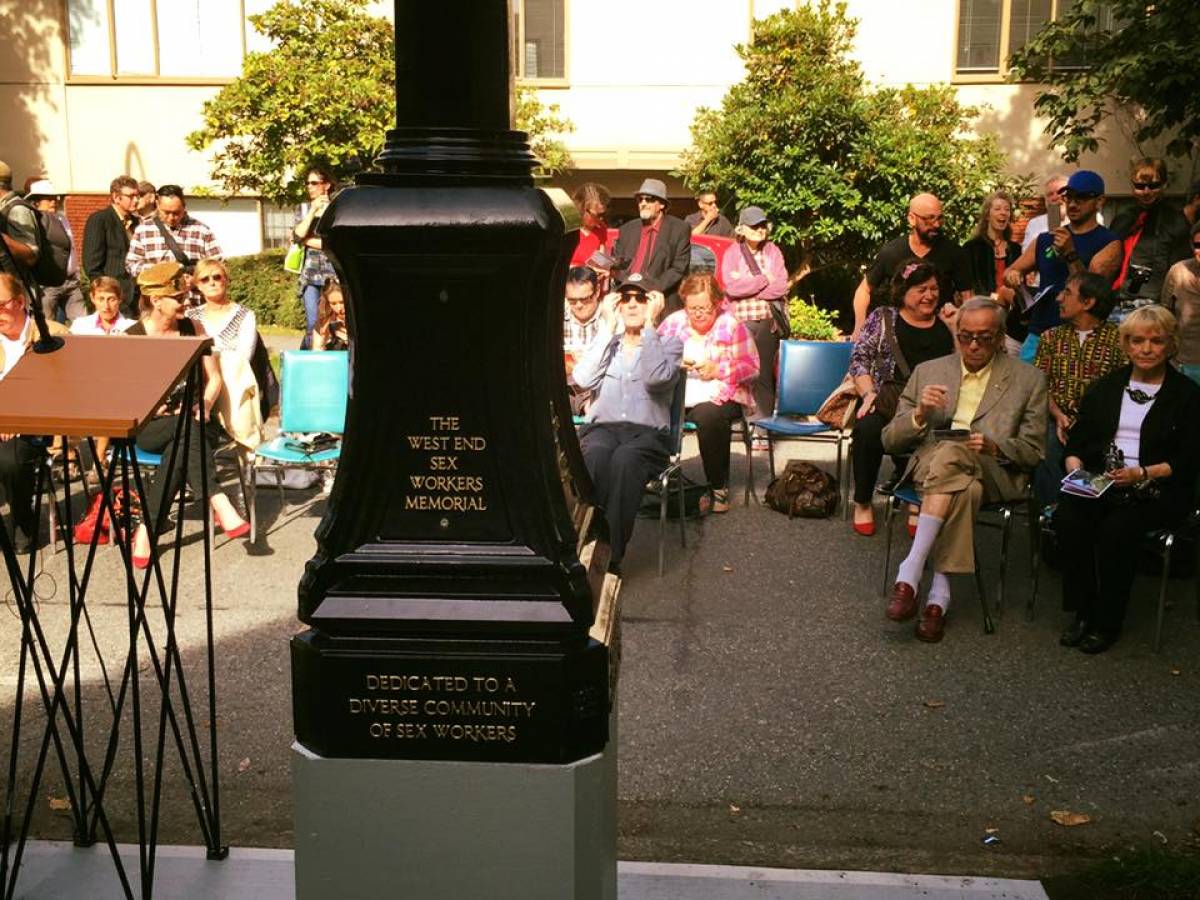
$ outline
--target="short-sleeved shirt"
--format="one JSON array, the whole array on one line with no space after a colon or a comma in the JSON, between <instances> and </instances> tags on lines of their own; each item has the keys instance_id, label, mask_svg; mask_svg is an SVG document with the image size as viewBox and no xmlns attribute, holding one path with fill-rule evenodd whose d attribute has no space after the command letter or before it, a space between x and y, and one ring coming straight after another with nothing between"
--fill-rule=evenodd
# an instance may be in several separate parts
<instances>
[{"instance_id":1,"label":"short-sleeved shirt","mask_svg":"<svg viewBox=\"0 0 1200 900\"><path fill-rule=\"evenodd\" d=\"M726 237L734 237L735 233L733 225L723 214L719 214L717 218L711 222L702 234L706 235ZM702 215L699 211L685 217L684 221L690 230L700 223Z\"/></svg>"},{"instance_id":2,"label":"short-sleeved shirt","mask_svg":"<svg viewBox=\"0 0 1200 900\"><path fill-rule=\"evenodd\" d=\"M0 226L9 237L36 250L38 246L38 234L34 211L28 206L20 201L16 193L11 193L0 202ZM23 273L15 267L10 253L0 251L0 271L20 277Z\"/></svg>"},{"instance_id":3,"label":"short-sleeved shirt","mask_svg":"<svg viewBox=\"0 0 1200 900\"><path fill-rule=\"evenodd\" d=\"M1120 345L1118 327L1107 321L1101 323L1080 342L1079 333L1071 323L1064 323L1043 333L1036 352L1035 363L1047 376L1048 395L1065 414L1073 416L1077 413L1079 402L1090 385L1104 375L1127 363L1126 356Z\"/></svg>"},{"instance_id":4,"label":"short-sleeved shirt","mask_svg":"<svg viewBox=\"0 0 1200 900\"><path fill-rule=\"evenodd\" d=\"M938 273L939 291L939 307L953 301L955 293L970 290L971 274L967 257L958 244L944 236L937 239L922 260L930 263ZM884 244L865 276L872 291L870 309L891 302L886 290L900 262L915 256L909 244L908 234Z\"/></svg>"}]
</instances>

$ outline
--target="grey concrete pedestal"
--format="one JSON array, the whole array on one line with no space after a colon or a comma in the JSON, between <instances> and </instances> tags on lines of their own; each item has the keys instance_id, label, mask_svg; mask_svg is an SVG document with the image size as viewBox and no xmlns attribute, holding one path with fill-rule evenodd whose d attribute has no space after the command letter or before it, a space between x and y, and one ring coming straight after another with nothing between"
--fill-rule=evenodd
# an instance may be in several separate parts
<instances>
[{"instance_id":1,"label":"grey concrete pedestal","mask_svg":"<svg viewBox=\"0 0 1200 900\"><path fill-rule=\"evenodd\" d=\"M616 750L614 738L604 752L567 765L542 765L382 760L325 759L293 744L292 771L295 805L296 900L472 900L616 900Z\"/></svg>"}]
</instances>

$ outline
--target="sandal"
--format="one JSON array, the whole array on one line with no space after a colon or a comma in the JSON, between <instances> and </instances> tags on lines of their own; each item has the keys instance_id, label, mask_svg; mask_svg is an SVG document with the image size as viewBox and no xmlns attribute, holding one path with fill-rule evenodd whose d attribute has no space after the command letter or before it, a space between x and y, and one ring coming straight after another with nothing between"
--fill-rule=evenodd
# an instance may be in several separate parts
<instances>
[{"instance_id":1,"label":"sandal","mask_svg":"<svg viewBox=\"0 0 1200 900\"><path fill-rule=\"evenodd\" d=\"M712 498L711 503L711 512L716 513L726 513L730 510L729 493L728 488L712 490L711 494Z\"/></svg>"}]
</instances>

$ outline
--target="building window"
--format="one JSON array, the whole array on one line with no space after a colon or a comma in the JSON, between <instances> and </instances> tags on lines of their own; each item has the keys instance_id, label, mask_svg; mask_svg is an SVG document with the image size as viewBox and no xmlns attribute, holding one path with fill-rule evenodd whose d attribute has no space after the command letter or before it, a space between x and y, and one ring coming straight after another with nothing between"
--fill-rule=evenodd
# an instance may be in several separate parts
<instances>
[{"instance_id":1,"label":"building window","mask_svg":"<svg viewBox=\"0 0 1200 900\"><path fill-rule=\"evenodd\" d=\"M292 241L292 233L296 218L296 206L279 206L263 202L261 207L262 211L262 243L263 249L281 248L288 247Z\"/></svg>"},{"instance_id":2,"label":"building window","mask_svg":"<svg viewBox=\"0 0 1200 900\"><path fill-rule=\"evenodd\" d=\"M1007 74L1007 61L1010 55L1025 46L1043 26L1068 12L1077 0L959 0L956 71L960 75L1003 76ZM1054 60L1053 65L1059 68L1087 66L1084 52L1077 57ZM1107 9L1098 16L1097 27L1106 29L1112 26L1112 11Z\"/></svg>"},{"instance_id":3,"label":"building window","mask_svg":"<svg viewBox=\"0 0 1200 900\"><path fill-rule=\"evenodd\" d=\"M561 81L566 79L566 49L565 0L512 0L514 55L517 78L526 81Z\"/></svg>"},{"instance_id":4,"label":"building window","mask_svg":"<svg viewBox=\"0 0 1200 900\"><path fill-rule=\"evenodd\" d=\"M70 77L197 79L224 80L239 76L247 43L257 49L261 42L247 18L270 7L272 0L67 0L70 61Z\"/></svg>"}]
</instances>

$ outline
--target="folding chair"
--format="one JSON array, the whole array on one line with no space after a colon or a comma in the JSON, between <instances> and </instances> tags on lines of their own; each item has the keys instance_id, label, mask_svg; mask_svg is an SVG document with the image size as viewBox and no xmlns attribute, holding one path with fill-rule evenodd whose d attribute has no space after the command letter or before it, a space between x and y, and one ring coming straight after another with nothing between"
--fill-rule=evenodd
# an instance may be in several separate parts
<instances>
[{"instance_id":1,"label":"folding chair","mask_svg":"<svg viewBox=\"0 0 1200 900\"><path fill-rule=\"evenodd\" d=\"M315 433L328 433L339 437L344 433L349 384L348 351L285 351L282 355L281 375L280 434L257 448L251 461L248 481L250 496L248 507L251 525L250 542L257 539L257 495L256 476L259 469L274 471L280 496L280 506L284 507L283 476L286 469L313 468L323 471L334 471L340 457L341 442L330 448L312 452L307 451L296 435Z\"/></svg>"},{"instance_id":2,"label":"folding chair","mask_svg":"<svg viewBox=\"0 0 1200 900\"><path fill-rule=\"evenodd\" d=\"M812 441L837 444L837 473L844 508L848 482L848 472L843 472L843 444L849 441L850 433L816 421L803 421L815 414L829 395L842 381L848 371L852 344L848 342L781 341L776 407L772 416L751 423L767 432L770 477L775 478L774 444L776 440Z\"/></svg>"},{"instance_id":3,"label":"folding chair","mask_svg":"<svg viewBox=\"0 0 1200 900\"><path fill-rule=\"evenodd\" d=\"M1003 614L1009 548L1014 514L1022 505L1028 505L1031 521L1036 521L1032 488L1028 487L1024 498L983 504L979 513L996 513L1000 515L1001 543L1000 568L995 609L997 616ZM899 507L910 504L919 507L921 503L921 495L910 482L892 489L887 507L884 560L882 578L882 594L886 597L889 591L889 581L893 531L896 511ZM983 626L985 634L993 634L995 630L980 567L978 541L976 541L975 554L976 563L974 575L983 615ZM1033 538L1033 562L1035 574L1037 562L1037 540ZM985 521L978 521L976 525L987 525Z\"/></svg>"},{"instance_id":4,"label":"folding chair","mask_svg":"<svg viewBox=\"0 0 1200 900\"><path fill-rule=\"evenodd\" d=\"M658 575L662 577L664 570L664 563L667 511L669 495L672 488L676 489L680 527L681 547L686 548L686 519L684 513L684 479L682 469L682 440L684 429L684 411L683 407L685 379L680 375L673 390L670 414L670 441L671 449L668 464L647 484L647 489L657 495L659 502Z\"/></svg>"}]
</instances>

